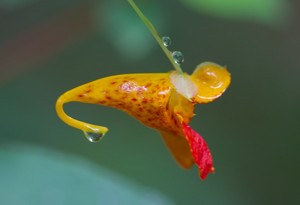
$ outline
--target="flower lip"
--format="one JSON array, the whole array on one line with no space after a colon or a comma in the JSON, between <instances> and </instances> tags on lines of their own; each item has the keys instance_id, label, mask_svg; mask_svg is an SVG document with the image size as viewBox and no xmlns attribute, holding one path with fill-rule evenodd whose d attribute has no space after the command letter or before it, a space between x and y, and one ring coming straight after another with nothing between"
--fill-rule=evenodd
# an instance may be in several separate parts
<instances>
[{"instance_id":1,"label":"flower lip","mask_svg":"<svg viewBox=\"0 0 300 205\"><path fill-rule=\"evenodd\" d=\"M212 101L216 99L222 95L225 91L229 85L231 80L230 74L225 67L219 65L211 62L205 62L198 65L193 73L190 78L197 86L198 90L198 92L194 100L195 102L200 103L207 103Z\"/></svg>"},{"instance_id":2,"label":"flower lip","mask_svg":"<svg viewBox=\"0 0 300 205\"><path fill-rule=\"evenodd\" d=\"M179 73L175 71L171 73L170 77L170 81L173 86L174 86L175 90L183 96L190 101L192 101L192 97L193 99L197 94L197 87L192 80L191 80L189 75L185 73L181 74L179 74Z\"/></svg>"}]
</instances>

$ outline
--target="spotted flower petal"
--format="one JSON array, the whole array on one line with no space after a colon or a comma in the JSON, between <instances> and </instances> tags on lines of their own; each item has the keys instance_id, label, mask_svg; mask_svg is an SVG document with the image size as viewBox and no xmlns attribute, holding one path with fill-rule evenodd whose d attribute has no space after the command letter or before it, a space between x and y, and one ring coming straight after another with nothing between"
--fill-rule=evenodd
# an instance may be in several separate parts
<instances>
[{"instance_id":1,"label":"spotted flower petal","mask_svg":"<svg viewBox=\"0 0 300 205\"><path fill-rule=\"evenodd\" d=\"M208 147L203 138L188 125L191 119L194 115L194 105L197 103L207 103L212 101L221 96L228 86L230 82L230 75L226 69L216 64L207 62L199 65L191 76L183 72L179 64L178 59L173 56L163 43L158 33L152 24L144 15L136 5L133 0L128 0L130 4L148 28L170 60L176 71L167 73L126 74L122 75L112 76L96 80L73 89L65 93L58 98L56 105L57 114L67 124L83 131L87 139L93 142L99 141L108 130L108 128L83 122L72 118L65 113L63 109L64 104L72 101L86 103L90 103L113 107L123 111L135 118L145 125L159 131L172 154L179 164L185 168L190 168L195 162L199 168L201 178L205 179L209 172L213 172L212 157Z\"/></svg>"},{"instance_id":2,"label":"spotted flower petal","mask_svg":"<svg viewBox=\"0 0 300 205\"><path fill-rule=\"evenodd\" d=\"M148 127L158 130L161 134L163 139L177 162L184 168L190 168L195 162L199 168L201 178L205 179L209 172L213 172L212 159L209 149L203 138L188 125L191 119L194 115L194 107L196 103L206 103L212 101L220 96L228 86L230 82L230 75L227 70L215 64L210 63L206 63L198 67L194 73L190 76L186 74L163 73L127 74L107 77L90 82L68 91L59 97L56 104L57 115L66 123L76 128L81 129L89 140L94 142L100 140L108 130L108 128L83 122L72 118L65 113L63 109L64 104L72 101L95 104L113 107L123 111L135 118Z\"/></svg>"}]
</instances>

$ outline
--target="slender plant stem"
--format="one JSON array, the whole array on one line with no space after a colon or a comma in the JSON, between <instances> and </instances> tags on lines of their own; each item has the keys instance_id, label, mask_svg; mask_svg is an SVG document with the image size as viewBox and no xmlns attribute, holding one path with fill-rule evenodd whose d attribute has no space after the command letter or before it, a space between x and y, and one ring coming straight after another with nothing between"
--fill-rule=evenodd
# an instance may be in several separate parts
<instances>
[{"instance_id":1,"label":"slender plant stem","mask_svg":"<svg viewBox=\"0 0 300 205\"><path fill-rule=\"evenodd\" d=\"M178 64L176 64L172 56L170 51L165 47L159 34L153 25L142 12L134 2L133 0L128 0L128 1L132 7L135 11L146 26L149 30L160 46L164 52L167 56L173 66L178 73L183 73L182 69L181 68Z\"/></svg>"}]
</instances>

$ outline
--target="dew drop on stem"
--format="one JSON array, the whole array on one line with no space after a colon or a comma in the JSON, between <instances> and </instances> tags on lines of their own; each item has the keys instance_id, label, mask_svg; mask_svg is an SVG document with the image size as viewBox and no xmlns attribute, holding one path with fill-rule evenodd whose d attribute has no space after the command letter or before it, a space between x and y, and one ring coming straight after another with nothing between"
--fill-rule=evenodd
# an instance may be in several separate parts
<instances>
[{"instance_id":1,"label":"dew drop on stem","mask_svg":"<svg viewBox=\"0 0 300 205\"><path fill-rule=\"evenodd\" d=\"M184 57L182 53L183 52L178 51L174 51L173 53L172 51L172 56L176 64L181 65L184 61Z\"/></svg>"},{"instance_id":2,"label":"dew drop on stem","mask_svg":"<svg viewBox=\"0 0 300 205\"><path fill-rule=\"evenodd\" d=\"M164 46L167 47L169 47L171 45L172 41L170 37L166 36L164 36L163 38L162 36L162 41Z\"/></svg>"}]
</instances>

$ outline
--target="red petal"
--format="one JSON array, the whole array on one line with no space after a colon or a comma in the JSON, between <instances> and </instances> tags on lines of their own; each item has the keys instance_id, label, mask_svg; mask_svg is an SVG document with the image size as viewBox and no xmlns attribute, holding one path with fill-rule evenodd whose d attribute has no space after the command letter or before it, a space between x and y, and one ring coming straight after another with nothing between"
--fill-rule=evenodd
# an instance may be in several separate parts
<instances>
[{"instance_id":1,"label":"red petal","mask_svg":"<svg viewBox=\"0 0 300 205\"><path fill-rule=\"evenodd\" d=\"M209 173L213 173L214 171L212 156L210 151L207 145L202 136L195 131L189 126L183 123L182 125L185 136L189 143L192 155L193 155L194 160L197 165L199 169L199 172L201 179L205 179Z\"/></svg>"}]
</instances>

